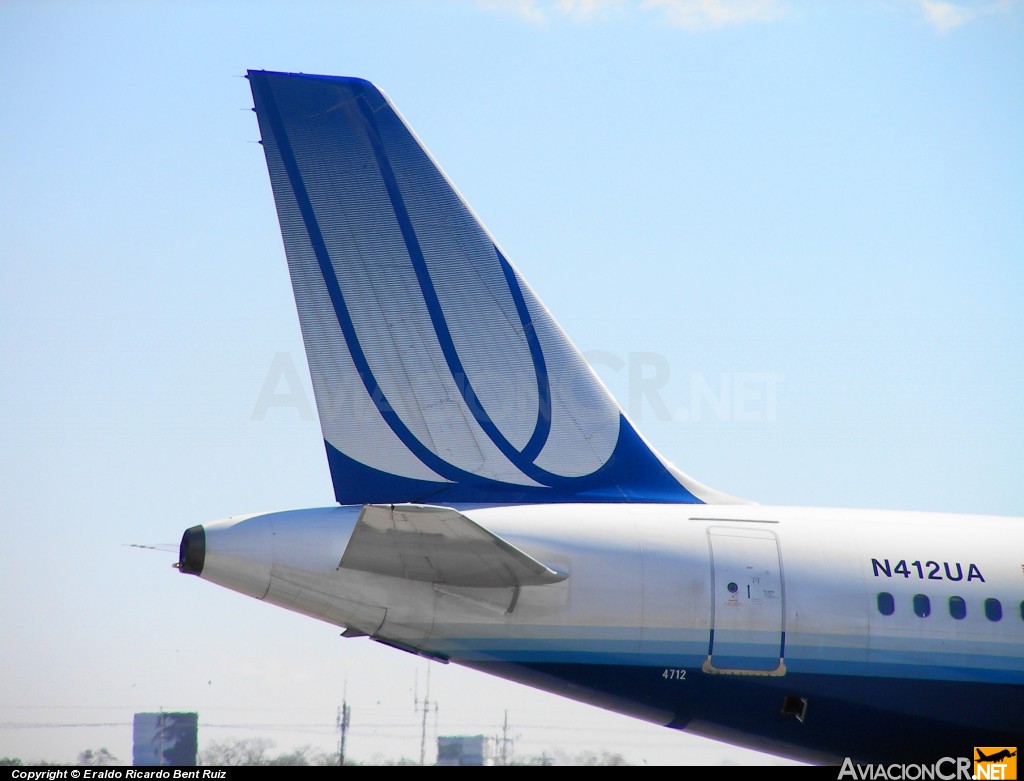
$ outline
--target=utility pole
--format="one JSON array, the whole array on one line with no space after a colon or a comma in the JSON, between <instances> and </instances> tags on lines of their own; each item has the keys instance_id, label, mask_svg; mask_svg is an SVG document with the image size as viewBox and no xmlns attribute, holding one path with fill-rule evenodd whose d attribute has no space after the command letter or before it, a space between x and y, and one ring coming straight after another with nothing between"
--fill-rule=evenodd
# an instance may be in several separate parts
<instances>
[{"instance_id":1,"label":"utility pole","mask_svg":"<svg viewBox=\"0 0 1024 781\"><path fill-rule=\"evenodd\" d=\"M498 757L499 764L502 766L509 766L513 760L514 754L513 748L514 738L510 736L510 728L507 708L504 713L504 720L502 728L501 736L495 739L499 746Z\"/></svg>"},{"instance_id":2,"label":"utility pole","mask_svg":"<svg viewBox=\"0 0 1024 781\"><path fill-rule=\"evenodd\" d=\"M338 709L337 718L337 726L339 730L339 766L344 766L345 758L347 732L350 724L350 718L351 712L350 708L347 704L347 692L344 697L342 706Z\"/></svg>"},{"instance_id":3,"label":"utility pole","mask_svg":"<svg viewBox=\"0 0 1024 781\"><path fill-rule=\"evenodd\" d=\"M425 765L425 754L427 723L427 718L431 708L430 695L430 668L428 663L427 669L426 692L422 704L418 697L418 686L414 701L417 712L422 712L421 733L420 759L419 763L421 766ZM433 709L435 716L435 731L436 733L437 704L433 702Z\"/></svg>"}]
</instances>

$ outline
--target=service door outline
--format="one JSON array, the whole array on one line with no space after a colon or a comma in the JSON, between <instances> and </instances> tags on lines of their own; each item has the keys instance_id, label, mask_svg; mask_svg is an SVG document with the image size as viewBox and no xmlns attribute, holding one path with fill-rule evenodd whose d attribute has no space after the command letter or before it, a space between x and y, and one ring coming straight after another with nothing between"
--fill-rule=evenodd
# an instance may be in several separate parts
<instances>
[{"instance_id":1,"label":"service door outline","mask_svg":"<svg viewBox=\"0 0 1024 781\"><path fill-rule=\"evenodd\" d=\"M773 531L740 527L709 527L707 531L711 564L711 594L712 622L709 639L708 657L703 666L704 672L752 675L784 675L784 597L782 567L777 535Z\"/></svg>"}]
</instances>

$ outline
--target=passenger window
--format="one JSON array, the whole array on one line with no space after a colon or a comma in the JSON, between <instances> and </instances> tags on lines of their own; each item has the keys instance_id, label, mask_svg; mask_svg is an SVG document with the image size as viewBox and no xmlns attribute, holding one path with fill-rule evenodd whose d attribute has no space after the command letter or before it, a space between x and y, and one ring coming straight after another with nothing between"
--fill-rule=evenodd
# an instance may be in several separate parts
<instances>
[{"instance_id":1,"label":"passenger window","mask_svg":"<svg viewBox=\"0 0 1024 781\"><path fill-rule=\"evenodd\" d=\"M956 596L949 598L949 610L952 617L957 620L963 620L966 616L966 604L963 598Z\"/></svg>"},{"instance_id":2,"label":"passenger window","mask_svg":"<svg viewBox=\"0 0 1024 781\"><path fill-rule=\"evenodd\" d=\"M986 618L991 621L994 622L1000 621L1002 617L1002 611L1001 604L998 599L992 598L985 599L984 607Z\"/></svg>"},{"instance_id":3,"label":"passenger window","mask_svg":"<svg viewBox=\"0 0 1024 781\"><path fill-rule=\"evenodd\" d=\"M931 611L930 604L930 600L928 596L922 594L918 594L913 597L913 608L914 612L918 617L925 618L929 616Z\"/></svg>"},{"instance_id":4,"label":"passenger window","mask_svg":"<svg viewBox=\"0 0 1024 781\"><path fill-rule=\"evenodd\" d=\"M880 592L877 596L877 604L879 612L883 615L888 616L892 615L894 613L895 605L893 595L886 592Z\"/></svg>"}]
</instances>

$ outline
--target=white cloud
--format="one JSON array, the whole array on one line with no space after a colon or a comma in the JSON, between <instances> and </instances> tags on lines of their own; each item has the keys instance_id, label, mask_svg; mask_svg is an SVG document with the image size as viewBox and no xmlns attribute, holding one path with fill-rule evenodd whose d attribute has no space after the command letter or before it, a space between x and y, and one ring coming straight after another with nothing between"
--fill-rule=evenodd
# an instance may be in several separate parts
<instances>
[{"instance_id":1,"label":"white cloud","mask_svg":"<svg viewBox=\"0 0 1024 781\"><path fill-rule=\"evenodd\" d=\"M619 10L629 10L631 5L630 0L559 0L558 7L561 12L570 16L585 20L607 15L611 12Z\"/></svg>"},{"instance_id":2,"label":"white cloud","mask_svg":"<svg viewBox=\"0 0 1024 781\"><path fill-rule=\"evenodd\" d=\"M781 17L786 13L780 0L643 0L641 7L647 10L659 10L670 24L691 30L700 30L756 22L772 21Z\"/></svg>"},{"instance_id":3,"label":"white cloud","mask_svg":"<svg viewBox=\"0 0 1024 781\"><path fill-rule=\"evenodd\" d=\"M965 24L975 17L979 11L975 8L971 9L959 6L953 3L942 0L913 0L922 10L928 23L941 32L947 32Z\"/></svg>"},{"instance_id":4,"label":"white cloud","mask_svg":"<svg viewBox=\"0 0 1024 781\"><path fill-rule=\"evenodd\" d=\"M947 33L965 25L982 15L1000 11L1011 11L1021 6L1020 0L996 0L968 2L953 2L949 0L909 0L915 5L919 7L924 15L926 22L941 33Z\"/></svg>"},{"instance_id":5,"label":"white cloud","mask_svg":"<svg viewBox=\"0 0 1024 781\"><path fill-rule=\"evenodd\" d=\"M546 20L546 14L538 0L474 0L479 7L488 10L510 13L534 24L543 25Z\"/></svg>"},{"instance_id":6,"label":"white cloud","mask_svg":"<svg viewBox=\"0 0 1024 781\"><path fill-rule=\"evenodd\" d=\"M557 14L580 21L589 21L618 14L658 15L669 24L690 30L702 30L754 22L770 21L784 16L783 0L475 0L476 4L485 9L513 14L541 26L553 15Z\"/></svg>"},{"instance_id":7,"label":"white cloud","mask_svg":"<svg viewBox=\"0 0 1024 781\"><path fill-rule=\"evenodd\" d=\"M558 16L584 22L633 15L659 18L667 24L691 31L714 29L757 22L771 22L787 15L785 0L473 0L480 8L514 15L539 26ZM941 33L947 33L964 26L984 15L999 12L1013 12L1024 6L1024 0L901 0L920 10L926 23Z\"/></svg>"}]
</instances>

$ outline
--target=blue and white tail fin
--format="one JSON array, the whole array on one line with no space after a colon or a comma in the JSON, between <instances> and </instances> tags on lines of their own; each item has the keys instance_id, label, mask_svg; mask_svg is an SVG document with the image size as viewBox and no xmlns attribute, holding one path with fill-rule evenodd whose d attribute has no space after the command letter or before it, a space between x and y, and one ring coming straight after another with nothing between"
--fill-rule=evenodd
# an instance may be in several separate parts
<instances>
[{"instance_id":1,"label":"blue and white tail fin","mask_svg":"<svg viewBox=\"0 0 1024 781\"><path fill-rule=\"evenodd\" d=\"M728 501L669 466L638 434L621 409L382 93L370 83L359 79L249 71L250 80L284 242L337 500L342 503L677 502Z\"/></svg>"}]
</instances>

